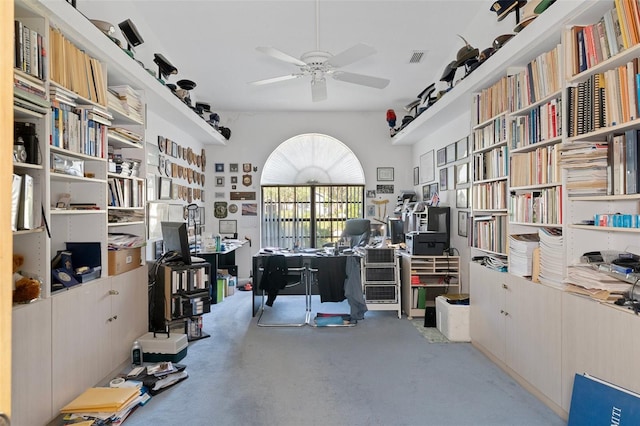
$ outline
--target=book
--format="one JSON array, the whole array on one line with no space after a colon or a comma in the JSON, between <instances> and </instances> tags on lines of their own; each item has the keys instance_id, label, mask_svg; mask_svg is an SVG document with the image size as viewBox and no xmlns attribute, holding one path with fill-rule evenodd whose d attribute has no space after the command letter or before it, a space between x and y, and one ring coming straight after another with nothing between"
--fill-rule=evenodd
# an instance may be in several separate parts
<instances>
[{"instance_id":1,"label":"book","mask_svg":"<svg viewBox=\"0 0 640 426\"><path fill-rule=\"evenodd\" d=\"M575 374L568 421L568 426L595 425L635 425L640 424L640 395L629 390L587 374Z\"/></svg>"},{"instance_id":2,"label":"book","mask_svg":"<svg viewBox=\"0 0 640 426\"><path fill-rule=\"evenodd\" d=\"M33 177L25 173L22 177L22 188L20 196L18 215L18 229L23 229L25 230L34 228L34 182Z\"/></svg>"},{"instance_id":3,"label":"book","mask_svg":"<svg viewBox=\"0 0 640 426\"><path fill-rule=\"evenodd\" d=\"M12 231L17 231L18 227L18 215L20 200L22 185L22 176L13 173L12 188L12 193L11 216L11 225Z\"/></svg>"},{"instance_id":4,"label":"book","mask_svg":"<svg viewBox=\"0 0 640 426\"><path fill-rule=\"evenodd\" d=\"M638 158L639 154L638 145L638 132L636 129L632 129L625 132L625 148L626 152L625 161L625 166L626 178L625 183L626 187L625 194L635 194L639 192L640 186L638 180L639 175L637 169L639 163Z\"/></svg>"}]
</instances>

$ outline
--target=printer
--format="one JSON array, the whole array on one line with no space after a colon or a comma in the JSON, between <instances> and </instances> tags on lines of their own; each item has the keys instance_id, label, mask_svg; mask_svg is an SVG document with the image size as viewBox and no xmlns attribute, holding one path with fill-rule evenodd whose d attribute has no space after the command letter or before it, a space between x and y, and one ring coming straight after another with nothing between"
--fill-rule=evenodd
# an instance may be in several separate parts
<instances>
[{"instance_id":1,"label":"printer","mask_svg":"<svg viewBox=\"0 0 640 426\"><path fill-rule=\"evenodd\" d=\"M406 234L405 239L406 249L410 255L425 255L442 256L445 251L449 249L449 236L446 232L428 231L414 231Z\"/></svg>"}]
</instances>

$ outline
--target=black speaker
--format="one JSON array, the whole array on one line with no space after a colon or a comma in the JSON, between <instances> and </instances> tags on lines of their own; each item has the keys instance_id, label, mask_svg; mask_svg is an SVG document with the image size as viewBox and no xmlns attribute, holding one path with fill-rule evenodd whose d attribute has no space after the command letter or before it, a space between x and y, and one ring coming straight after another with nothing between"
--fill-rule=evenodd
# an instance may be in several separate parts
<instances>
[{"instance_id":1,"label":"black speaker","mask_svg":"<svg viewBox=\"0 0 640 426\"><path fill-rule=\"evenodd\" d=\"M435 307L428 306L425 308L425 312L424 327L436 327L436 311Z\"/></svg>"}]
</instances>

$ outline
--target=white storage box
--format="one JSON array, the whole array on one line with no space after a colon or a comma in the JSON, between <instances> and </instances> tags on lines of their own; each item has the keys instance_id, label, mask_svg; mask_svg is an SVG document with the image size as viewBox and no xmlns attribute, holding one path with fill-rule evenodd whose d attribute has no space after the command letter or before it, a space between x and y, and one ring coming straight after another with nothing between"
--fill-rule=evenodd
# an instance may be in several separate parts
<instances>
[{"instance_id":1,"label":"white storage box","mask_svg":"<svg viewBox=\"0 0 640 426\"><path fill-rule=\"evenodd\" d=\"M148 362L158 362L165 361L178 362L187 355L188 339L187 334L181 333L173 333L169 335L160 332L156 332L154 337L153 331L145 334L137 339L143 351L143 361Z\"/></svg>"},{"instance_id":2,"label":"white storage box","mask_svg":"<svg viewBox=\"0 0 640 426\"><path fill-rule=\"evenodd\" d=\"M461 304L450 304L445 296L438 296L436 299L436 325L438 330L451 341L462 342L470 342L470 306Z\"/></svg>"}]
</instances>

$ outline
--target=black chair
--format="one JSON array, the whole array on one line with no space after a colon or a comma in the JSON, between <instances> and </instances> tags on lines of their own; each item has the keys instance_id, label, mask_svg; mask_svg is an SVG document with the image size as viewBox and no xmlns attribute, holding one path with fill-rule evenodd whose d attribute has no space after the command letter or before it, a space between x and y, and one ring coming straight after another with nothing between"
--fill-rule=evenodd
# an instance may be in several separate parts
<instances>
[{"instance_id":1,"label":"black chair","mask_svg":"<svg viewBox=\"0 0 640 426\"><path fill-rule=\"evenodd\" d=\"M371 224L369 219L351 219L347 220L341 237L350 248L364 246L369 242L371 230Z\"/></svg>"}]
</instances>

